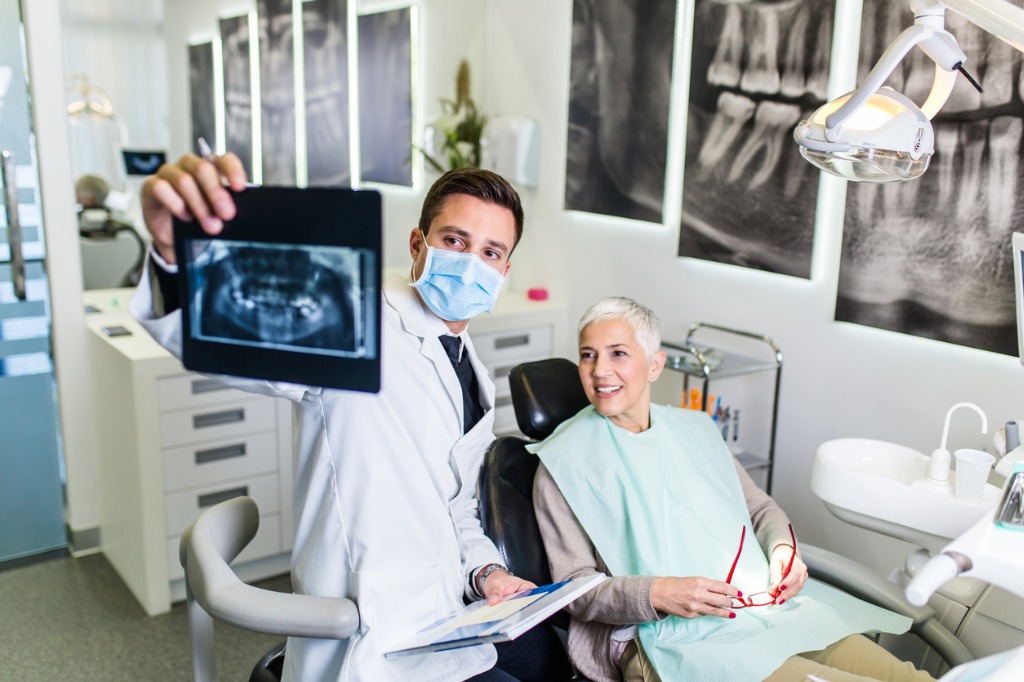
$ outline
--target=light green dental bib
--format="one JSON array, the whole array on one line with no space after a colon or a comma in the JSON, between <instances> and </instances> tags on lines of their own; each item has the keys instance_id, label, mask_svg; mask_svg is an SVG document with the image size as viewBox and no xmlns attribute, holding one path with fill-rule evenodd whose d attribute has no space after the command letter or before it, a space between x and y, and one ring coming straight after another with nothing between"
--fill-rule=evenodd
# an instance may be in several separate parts
<instances>
[{"instance_id":1,"label":"light green dental bib","mask_svg":"<svg viewBox=\"0 0 1024 682\"><path fill-rule=\"evenodd\" d=\"M766 590L769 584L768 562L755 536L733 459L712 422L704 413L651 405L652 428L637 435L620 428L589 407L557 429L551 437L530 449L538 454L613 575L702 576L724 581L739 545L742 527L747 527L742 554L732 581L745 595ZM820 650L850 634L872 631L899 633L907 631L911 621L809 579L800 593L782 605L739 609L735 620L706 616L689 619L674 616L639 625L640 641L663 681L712 682L760 682L792 655L802 652Z\"/></svg>"}]
</instances>

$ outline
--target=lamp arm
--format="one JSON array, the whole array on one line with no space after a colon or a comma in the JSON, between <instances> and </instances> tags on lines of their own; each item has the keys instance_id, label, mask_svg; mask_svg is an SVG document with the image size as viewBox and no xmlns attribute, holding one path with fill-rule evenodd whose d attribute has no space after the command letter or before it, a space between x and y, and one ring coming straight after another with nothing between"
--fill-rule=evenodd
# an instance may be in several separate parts
<instances>
[{"instance_id":1,"label":"lamp arm","mask_svg":"<svg viewBox=\"0 0 1024 682\"><path fill-rule=\"evenodd\" d=\"M826 118L825 127L826 140L835 141L842 124L877 92L904 57L914 46L930 37L934 33L933 29L915 24L906 29L888 46L863 83L843 105Z\"/></svg>"},{"instance_id":2,"label":"lamp arm","mask_svg":"<svg viewBox=\"0 0 1024 682\"><path fill-rule=\"evenodd\" d=\"M940 0L941 4L961 15L980 28L996 36L1020 51L1024 52L1024 8L1016 6L1006 0Z\"/></svg>"}]
</instances>

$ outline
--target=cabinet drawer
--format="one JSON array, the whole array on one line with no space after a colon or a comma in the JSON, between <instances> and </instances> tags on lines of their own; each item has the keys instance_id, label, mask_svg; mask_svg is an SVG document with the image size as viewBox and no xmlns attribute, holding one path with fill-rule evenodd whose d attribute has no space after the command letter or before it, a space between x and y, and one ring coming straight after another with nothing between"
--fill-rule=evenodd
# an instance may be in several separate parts
<instances>
[{"instance_id":1,"label":"cabinet drawer","mask_svg":"<svg viewBox=\"0 0 1024 682\"><path fill-rule=\"evenodd\" d=\"M167 535L178 535L207 508L225 500L244 495L253 498L262 514L272 514L280 512L279 485L279 477L275 474L237 479L221 483L169 494L165 495L165 530Z\"/></svg>"},{"instance_id":2,"label":"cabinet drawer","mask_svg":"<svg viewBox=\"0 0 1024 682\"><path fill-rule=\"evenodd\" d=\"M493 430L496 435L499 435L514 432L518 432L518 426L510 395L496 397L495 413Z\"/></svg>"},{"instance_id":3,"label":"cabinet drawer","mask_svg":"<svg viewBox=\"0 0 1024 682\"><path fill-rule=\"evenodd\" d=\"M160 378L157 382L158 405L160 412L256 398L260 396L233 388L216 379L196 374L183 374L175 376Z\"/></svg>"},{"instance_id":4,"label":"cabinet drawer","mask_svg":"<svg viewBox=\"0 0 1024 682\"><path fill-rule=\"evenodd\" d=\"M235 437L241 435L277 429L274 399L261 396L254 400L238 403L211 405L184 411L165 413L160 415L161 446L165 448L215 439Z\"/></svg>"},{"instance_id":5,"label":"cabinet drawer","mask_svg":"<svg viewBox=\"0 0 1024 682\"><path fill-rule=\"evenodd\" d=\"M168 491L215 483L222 480L273 472L277 470L276 434L272 431L266 433L221 440L205 442L184 447L165 449L163 453L164 489Z\"/></svg>"},{"instance_id":6,"label":"cabinet drawer","mask_svg":"<svg viewBox=\"0 0 1024 682\"><path fill-rule=\"evenodd\" d=\"M551 356L552 330L550 325L536 327L483 334L471 334L472 341L479 357L484 363L491 367L524 357L543 358Z\"/></svg>"},{"instance_id":7,"label":"cabinet drawer","mask_svg":"<svg viewBox=\"0 0 1024 682\"><path fill-rule=\"evenodd\" d=\"M277 554L283 551L282 542L281 520L278 514L261 515L259 527L255 536L232 563L237 564ZM172 581L184 578L184 571L181 565L179 553L180 534L167 539L168 571L168 579Z\"/></svg>"}]
</instances>

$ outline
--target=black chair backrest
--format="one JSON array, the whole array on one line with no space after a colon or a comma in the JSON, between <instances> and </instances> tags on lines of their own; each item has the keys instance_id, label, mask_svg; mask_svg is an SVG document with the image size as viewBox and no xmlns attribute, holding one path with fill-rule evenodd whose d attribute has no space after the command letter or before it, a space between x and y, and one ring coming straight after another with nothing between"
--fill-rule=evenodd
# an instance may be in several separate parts
<instances>
[{"instance_id":1,"label":"black chair backrest","mask_svg":"<svg viewBox=\"0 0 1024 682\"><path fill-rule=\"evenodd\" d=\"M496 545L506 566L515 574L539 585L551 583L549 567L534 513L532 498L533 481L539 461L536 456L526 451L525 447L530 441L514 436L503 436L497 440L485 457L480 476L479 489L483 529ZM532 439L543 439L561 423L589 404L579 379L575 363L558 358L521 364L510 372L511 395L520 430Z\"/></svg>"},{"instance_id":2,"label":"black chair backrest","mask_svg":"<svg viewBox=\"0 0 1024 682\"><path fill-rule=\"evenodd\" d=\"M513 369L509 376L512 401L520 430L531 439L542 440L552 433L557 426L590 404L579 379L577 364L561 357L544 360L520 364Z\"/></svg>"}]
</instances>

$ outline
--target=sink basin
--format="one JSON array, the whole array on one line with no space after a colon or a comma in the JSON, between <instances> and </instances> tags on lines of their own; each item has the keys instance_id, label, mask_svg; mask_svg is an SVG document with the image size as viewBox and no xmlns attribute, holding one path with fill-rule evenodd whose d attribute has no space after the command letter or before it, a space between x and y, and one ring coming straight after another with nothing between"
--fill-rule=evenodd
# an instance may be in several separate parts
<instances>
[{"instance_id":1,"label":"sink basin","mask_svg":"<svg viewBox=\"0 0 1024 682\"><path fill-rule=\"evenodd\" d=\"M939 550L969 528L998 503L1001 490L987 483L981 499L965 500L954 497L951 488L942 489L925 480L929 459L927 455L907 447L879 440L847 438L828 441L818 447L812 468L811 489L837 517L852 524L912 543L933 551ZM951 484L955 475L951 470L950 479Z\"/></svg>"}]
</instances>

